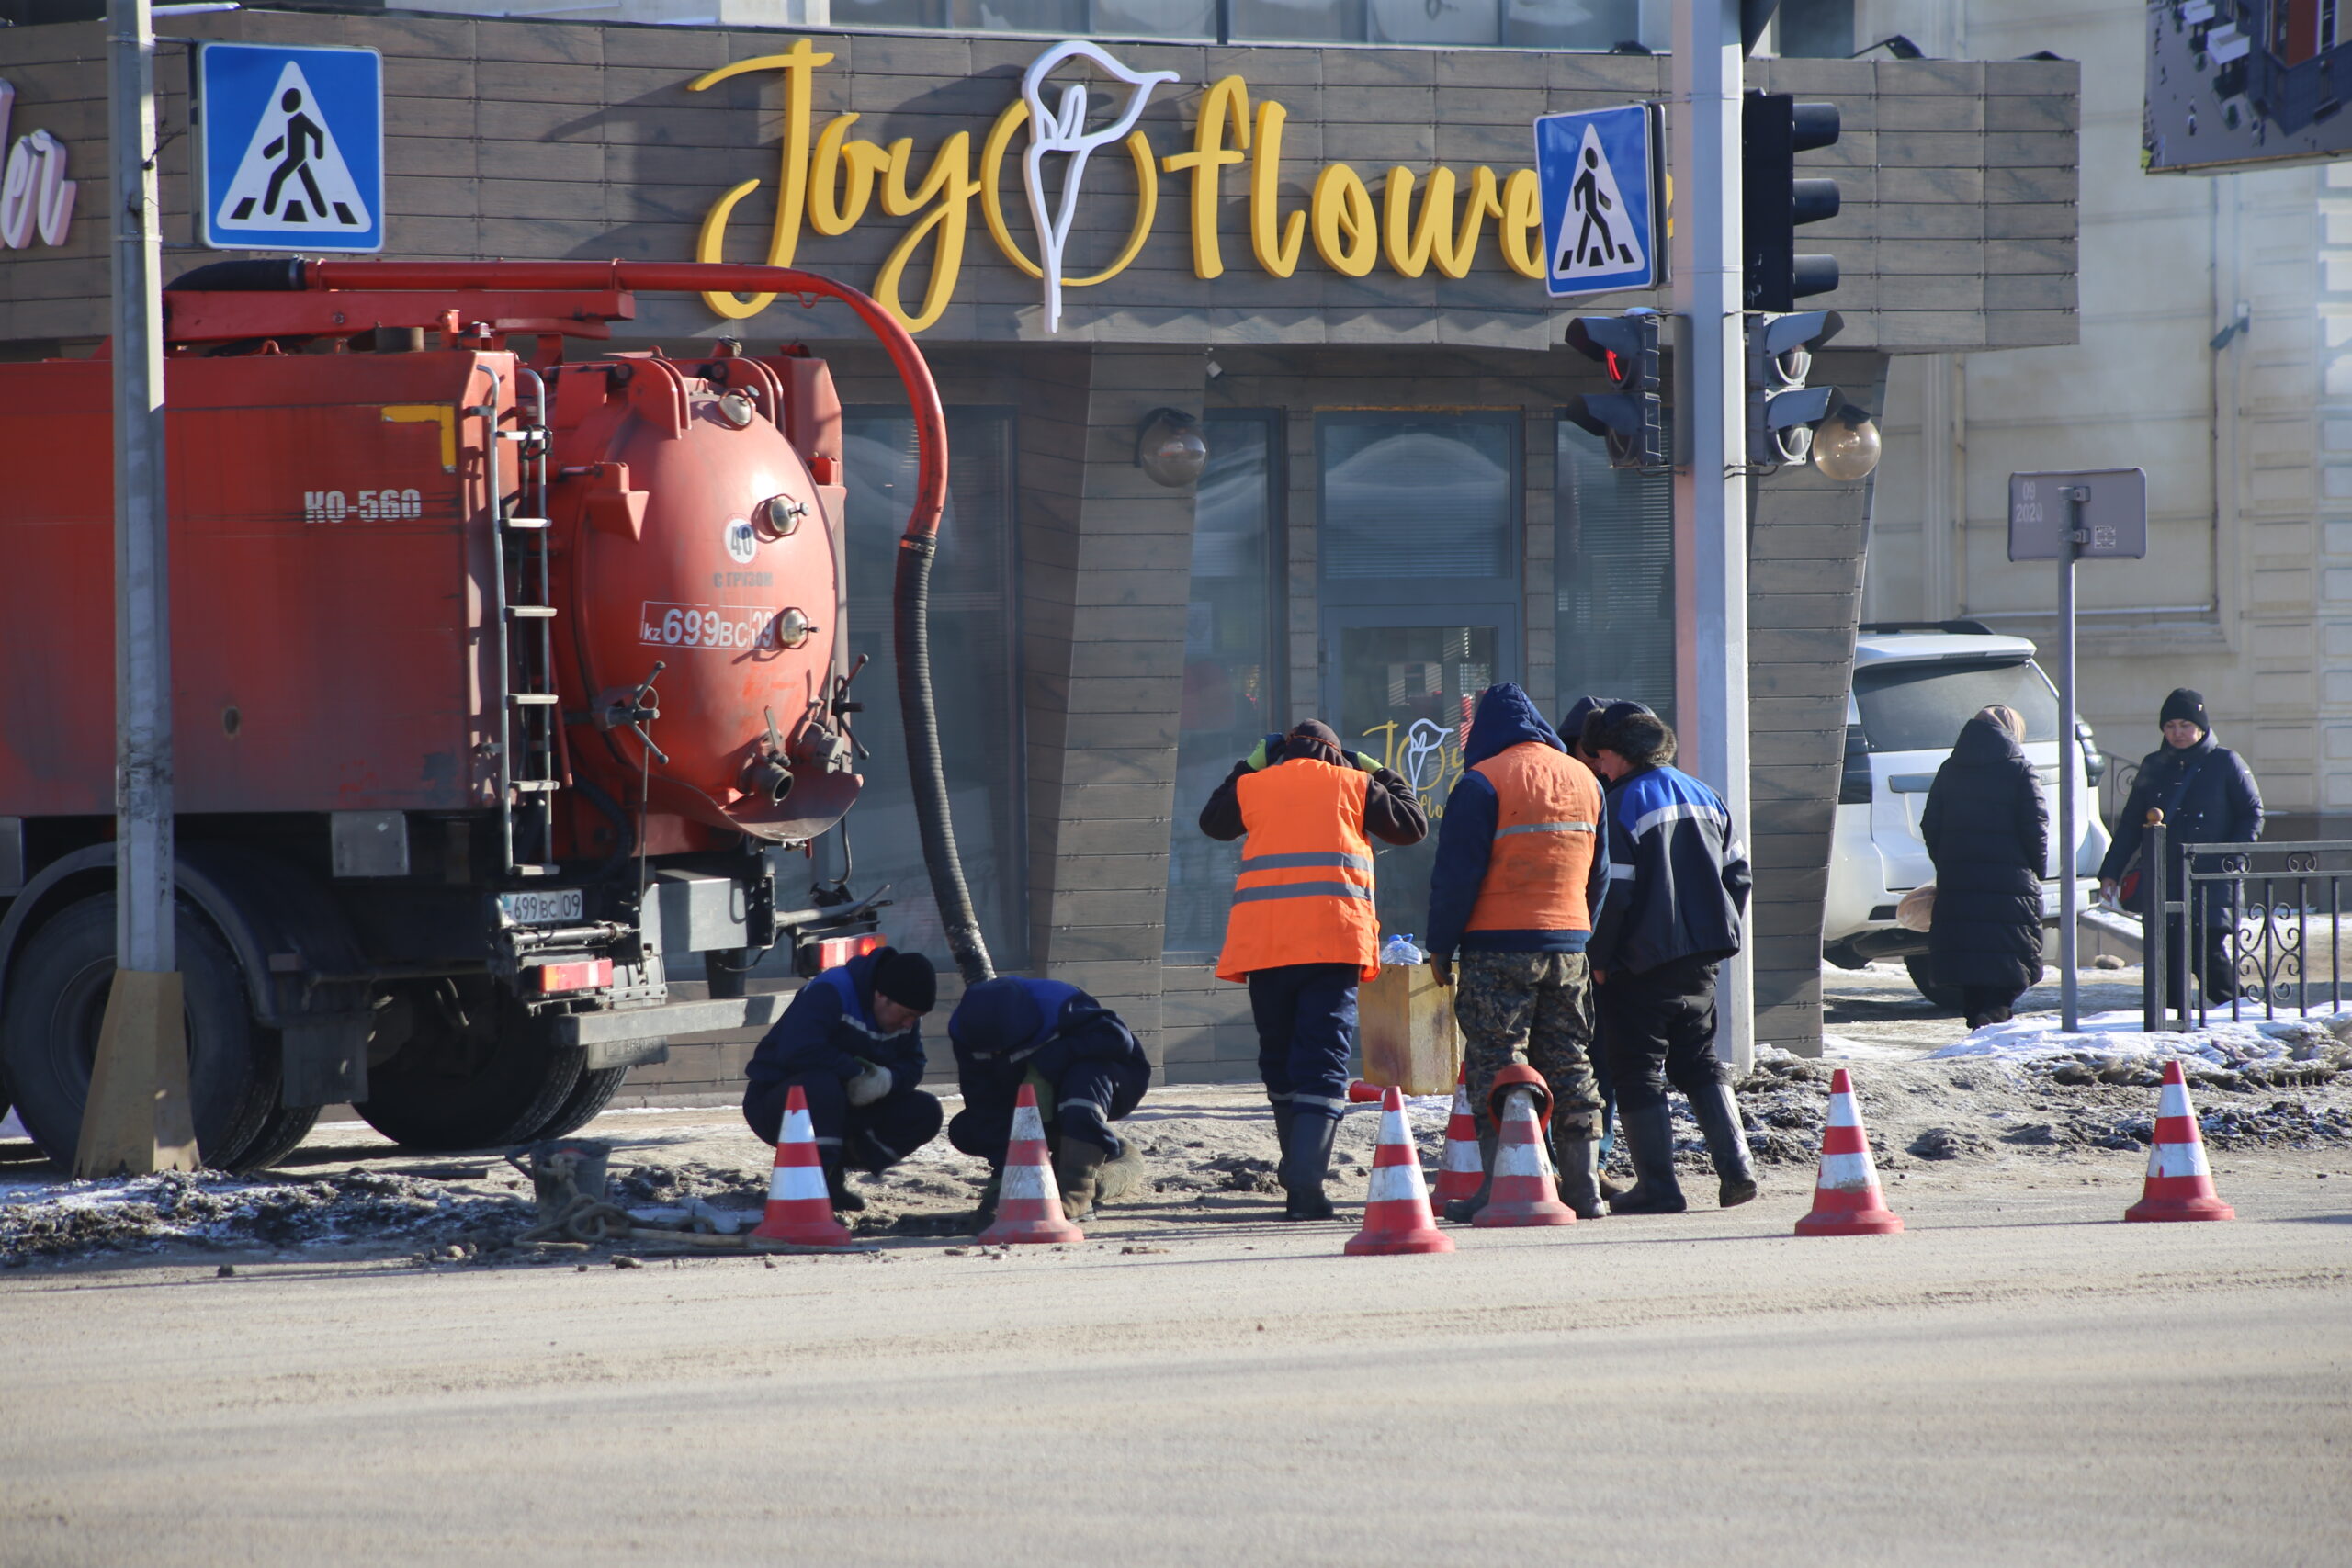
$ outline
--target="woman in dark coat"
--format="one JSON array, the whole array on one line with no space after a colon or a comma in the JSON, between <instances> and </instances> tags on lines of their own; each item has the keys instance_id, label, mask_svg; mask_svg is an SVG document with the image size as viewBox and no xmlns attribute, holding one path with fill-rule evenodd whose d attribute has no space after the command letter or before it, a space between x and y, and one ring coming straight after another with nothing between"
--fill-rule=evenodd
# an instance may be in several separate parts
<instances>
[{"instance_id":1,"label":"woman in dark coat","mask_svg":"<svg viewBox=\"0 0 2352 1568\"><path fill-rule=\"evenodd\" d=\"M2042 873L2048 851L2048 813L2034 770L2021 750L2022 719L2011 708L1988 707L1968 722L1932 784L1923 818L1923 837L1938 874L1929 939L1930 969L1938 984L1959 991L1970 1029L2009 1020L2015 1000L2041 976Z\"/></svg>"},{"instance_id":2,"label":"woman in dark coat","mask_svg":"<svg viewBox=\"0 0 2352 1568\"><path fill-rule=\"evenodd\" d=\"M2114 825L2113 842L2098 872L2102 891L2111 898L2119 896L2120 880L2136 866L2143 874L2129 903L2145 923L2152 880L2140 862L2149 808L2162 809L2167 828L2167 900L2181 898L2187 861L2180 847L2193 843L2252 843L2261 836L2263 808L2255 779L2242 757L2215 741L2204 700L2199 692L2182 687L2168 694L2159 713L2165 744L2143 759L2126 804ZM2234 907L2225 898L2200 899L2201 937L2195 958L2210 1002L2228 1001L2237 991L2229 949ZM2182 918L2167 919L2167 973L2177 984L2184 975ZM2216 857L2201 857L2199 870L2210 870ZM2177 989L2166 1005L2187 1005Z\"/></svg>"}]
</instances>

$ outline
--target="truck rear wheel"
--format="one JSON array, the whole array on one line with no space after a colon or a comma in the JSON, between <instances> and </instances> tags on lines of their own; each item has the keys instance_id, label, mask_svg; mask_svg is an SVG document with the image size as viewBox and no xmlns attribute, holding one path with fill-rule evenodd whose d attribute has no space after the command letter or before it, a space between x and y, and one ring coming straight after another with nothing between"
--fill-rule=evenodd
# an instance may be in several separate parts
<instances>
[{"instance_id":1,"label":"truck rear wheel","mask_svg":"<svg viewBox=\"0 0 2352 1568\"><path fill-rule=\"evenodd\" d=\"M5 1008L0 1010L0 1052L18 1114L42 1150L61 1168L71 1168L77 1142L116 958L116 898L110 892L70 905L38 929L12 964ZM182 977L193 1120L200 1158L209 1168L234 1169L271 1114L280 1089L280 1060L275 1036L254 1023L235 955L208 922L183 905L175 927Z\"/></svg>"},{"instance_id":2,"label":"truck rear wheel","mask_svg":"<svg viewBox=\"0 0 2352 1568\"><path fill-rule=\"evenodd\" d=\"M290 1107L280 1106L275 1109L241 1156L237 1168L242 1172L256 1171L274 1165L299 1148L313 1128L322 1108L318 1106Z\"/></svg>"},{"instance_id":3,"label":"truck rear wheel","mask_svg":"<svg viewBox=\"0 0 2352 1568\"><path fill-rule=\"evenodd\" d=\"M1905 957L1906 969L1916 987L1925 998L1940 1010L1956 1013L1965 1011L1965 999L1959 988L1938 984L1933 979L1929 958L1922 953Z\"/></svg>"},{"instance_id":4,"label":"truck rear wheel","mask_svg":"<svg viewBox=\"0 0 2352 1568\"><path fill-rule=\"evenodd\" d=\"M528 1135L527 1141L563 1137L574 1133L603 1112L614 1099L630 1069L626 1066L599 1069L583 1069L572 1092L546 1124Z\"/></svg>"},{"instance_id":5,"label":"truck rear wheel","mask_svg":"<svg viewBox=\"0 0 2352 1568\"><path fill-rule=\"evenodd\" d=\"M511 1145L531 1140L566 1105L582 1078L584 1053L577 1047L557 1047L522 1010L486 982L460 982L455 1008L419 998L414 1026L406 1043L389 1060L369 1069L369 1097L354 1109L382 1134L410 1148L438 1152Z\"/></svg>"}]
</instances>

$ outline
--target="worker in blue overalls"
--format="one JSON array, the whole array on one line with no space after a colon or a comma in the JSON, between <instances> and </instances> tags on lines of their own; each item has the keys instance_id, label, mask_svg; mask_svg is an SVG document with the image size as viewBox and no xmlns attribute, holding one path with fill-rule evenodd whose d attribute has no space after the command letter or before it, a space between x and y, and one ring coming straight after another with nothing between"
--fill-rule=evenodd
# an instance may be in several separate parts
<instances>
[{"instance_id":1,"label":"worker in blue overalls","mask_svg":"<svg viewBox=\"0 0 2352 1568\"><path fill-rule=\"evenodd\" d=\"M951 1017L948 1028L965 1104L947 1127L949 1141L959 1151L989 1162L993 1174L981 1198L978 1220L984 1227L993 1217L1019 1090L1025 1082L1035 1089L1067 1218L1090 1218L1096 1201L1113 1201L1138 1187L1145 1168L1135 1143L1114 1133L1110 1123L1126 1117L1139 1103L1148 1084L1149 1064L1133 1034L1115 1013L1076 987L1048 980L1002 976L970 987Z\"/></svg>"}]
</instances>

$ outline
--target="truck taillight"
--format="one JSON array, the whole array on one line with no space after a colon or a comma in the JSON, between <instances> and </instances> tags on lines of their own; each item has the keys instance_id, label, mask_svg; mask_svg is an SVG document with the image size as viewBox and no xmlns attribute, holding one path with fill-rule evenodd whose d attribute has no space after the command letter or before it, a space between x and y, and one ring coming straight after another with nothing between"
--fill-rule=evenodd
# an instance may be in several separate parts
<instances>
[{"instance_id":1,"label":"truck taillight","mask_svg":"<svg viewBox=\"0 0 2352 1568\"><path fill-rule=\"evenodd\" d=\"M879 933L865 933L861 935L846 936L823 939L817 943L818 965L820 970L841 966L854 958L872 953L888 945L888 939Z\"/></svg>"},{"instance_id":2,"label":"truck taillight","mask_svg":"<svg viewBox=\"0 0 2352 1568\"><path fill-rule=\"evenodd\" d=\"M537 966L538 988L541 994L610 987L613 976L613 962L607 958L548 964Z\"/></svg>"}]
</instances>

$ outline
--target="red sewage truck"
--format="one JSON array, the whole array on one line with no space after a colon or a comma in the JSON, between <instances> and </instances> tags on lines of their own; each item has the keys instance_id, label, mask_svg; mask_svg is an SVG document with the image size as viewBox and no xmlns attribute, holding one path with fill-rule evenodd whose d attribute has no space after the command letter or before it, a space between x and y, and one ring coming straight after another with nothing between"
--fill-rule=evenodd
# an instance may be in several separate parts
<instances>
[{"instance_id":1,"label":"red sewage truck","mask_svg":"<svg viewBox=\"0 0 2352 1568\"><path fill-rule=\"evenodd\" d=\"M922 462L899 558L896 643L919 822L956 956L968 976L988 969L955 858L929 697L922 600L946 476L943 417L926 367L906 331L862 294L792 269L619 263L434 264L224 261L183 276L164 294L178 932L196 1135L207 1166L254 1169L290 1152L327 1104L347 1101L394 1141L434 1150L518 1143L581 1126L673 1034L765 1024L783 998L745 993L741 975L770 947L790 942L801 974L871 942L879 897L815 882L802 898L779 893L774 851L806 848L842 821L861 786L846 649L841 408L826 364L802 351L567 357L553 349L633 318L635 290L775 291L845 302L888 349L912 403ZM8 671L0 699L0 1093L53 1159L71 1162L115 958L113 550L110 367L105 358L0 365L0 622ZM709 999L670 1000L664 962L703 955Z\"/></svg>"}]
</instances>

